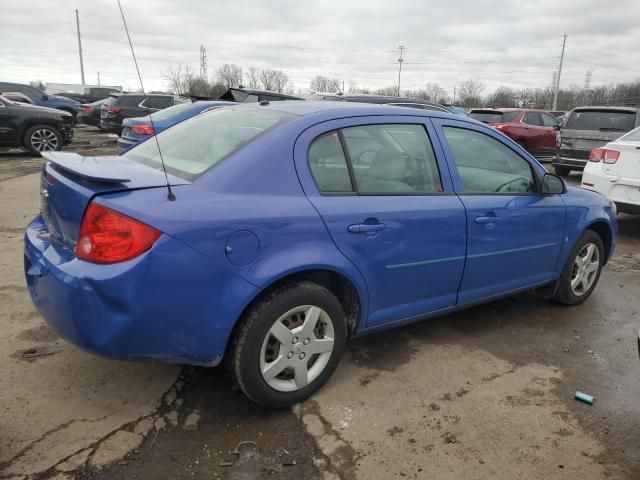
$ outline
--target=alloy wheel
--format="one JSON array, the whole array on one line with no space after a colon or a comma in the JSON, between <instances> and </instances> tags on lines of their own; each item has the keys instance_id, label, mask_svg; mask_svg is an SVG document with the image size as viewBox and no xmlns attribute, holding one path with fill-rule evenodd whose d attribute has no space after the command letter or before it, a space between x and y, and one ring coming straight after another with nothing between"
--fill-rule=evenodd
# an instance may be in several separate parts
<instances>
[{"instance_id":1,"label":"alloy wheel","mask_svg":"<svg viewBox=\"0 0 640 480\"><path fill-rule=\"evenodd\" d=\"M582 247L574 261L571 276L571 289L574 295L581 296L588 292L595 282L600 266L600 253L598 247L593 243L588 243Z\"/></svg>"},{"instance_id":2,"label":"alloy wheel","mask_svg":"<svg viewBox=\"0 0 640 480\"><path fill-rule=\"evenodd\" d=\"M266 336L263 342L260 355L260 371L265 382L275 390L283 392L291 392L303 388L312 382L320 375L327 365L331 357L334 347L335 332L333 323L327 312L317 306L303 305L291 309L275 321Z\"/></svg>"},{"instance_id":3,"label":"alloy wheel","mask_svg":"<svg viewBox=\"0 0 640 480\"><path fill-rule=\"evenodd\" d=\"M59 140L57 135L51 130L43 128L36 130L32 133L30 138L30 142L34 149L40 152L45 151L52 151L57 150L59 144Z\"/></svg>"}]
</instances>

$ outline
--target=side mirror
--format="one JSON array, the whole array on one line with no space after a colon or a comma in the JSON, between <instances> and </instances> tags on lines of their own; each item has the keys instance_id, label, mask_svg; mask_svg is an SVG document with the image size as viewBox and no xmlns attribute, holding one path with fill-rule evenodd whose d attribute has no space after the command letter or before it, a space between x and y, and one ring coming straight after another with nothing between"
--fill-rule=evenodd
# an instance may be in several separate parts
<instances>
[{"instance_id":1,"label":"side mirror","mask_svg":"<svg viewBox=\"0 0 640 480\"><path fill-rule=\"evenodd\" d=\"M567 191L565 183L563 179L558 176L554 174L549 173L545 173L542 183L542 193L550 195L557 194L563 194Z\"/></svg>"}]
</instances>

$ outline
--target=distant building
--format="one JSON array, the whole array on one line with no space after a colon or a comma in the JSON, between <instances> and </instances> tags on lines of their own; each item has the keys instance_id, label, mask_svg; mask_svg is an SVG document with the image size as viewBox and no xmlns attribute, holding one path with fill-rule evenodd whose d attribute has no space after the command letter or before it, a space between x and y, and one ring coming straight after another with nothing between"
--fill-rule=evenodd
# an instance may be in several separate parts
<instances>
[{"instance_id":1,"label":"distant building","mask_svg":"<svg viewBox=\"0 0 640 480\"><path fill-rule=\"evenodd\" d=\"M91 95L106 92L107 93L115 91L122 92L122 86L102 85L86 85L76 84L58 83L46 82L46 93L53 94L73 93Z\"/></svg>"}]
</instances>

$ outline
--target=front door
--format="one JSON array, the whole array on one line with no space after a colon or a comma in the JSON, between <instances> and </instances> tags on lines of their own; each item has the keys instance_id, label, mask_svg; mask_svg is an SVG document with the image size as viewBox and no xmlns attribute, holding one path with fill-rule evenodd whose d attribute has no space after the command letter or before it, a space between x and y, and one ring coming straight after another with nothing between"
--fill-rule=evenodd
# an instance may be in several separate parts
<instances>
[{"instance_id":1,"label":"front door","mask_svg":"<svg viewBox=\"0 0 640 480\"><path fill-rule=\"evenodd\" d=\"M331 121L310 128L299 137L295 147L296 167L306 194L321 216L337 247L361 271L369 292L368 327L406 320L454 307L463 270L466 244L465 211L461 201L452 191L452 184L438 143L433 141L432 125L426 117L386 116L353 118Z\"/></svg>"},{"instance_id":2,"label":"front door","mask_svg":"<svg viewBox=\"0 0 640 480\"><path fill-rule=\"evenodd\" d=\"M454 186L467 210L468 245L466 266L459 294L459 305L473 303L521 289L540 285L555 279L558 259L564 237L565 219L565 205L559 195L541 195L539 186L543 173L541 166L517 153L506 140L485 128L467 123L438 119L438 133L443 143L452 173Z\"/></svg>"}]
</instances>

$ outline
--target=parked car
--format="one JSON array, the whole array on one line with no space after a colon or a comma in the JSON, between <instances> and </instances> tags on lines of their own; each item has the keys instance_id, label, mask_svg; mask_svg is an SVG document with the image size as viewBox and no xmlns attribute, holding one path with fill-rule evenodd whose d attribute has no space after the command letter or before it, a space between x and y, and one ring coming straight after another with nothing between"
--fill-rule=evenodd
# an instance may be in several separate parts
<instances>
[{"instance_id":1,"label":"parked car","mask_svg":"<svg viewBox=\"0 0 640 480\"><path fill-rule=\"evenodd\" d=\"M235 102L238 103L255 103L265 101L303 100L304 98L279 92L246 88L242 87L232 87L219 97L218 100Z\"/></svg>"},{"instance_id":2,"label":"parked car","mask_svg":"<svg viewBox=\"0 0 640 480\"><path fill-rule=\"evenodd\" d=\"M90 125L100 127L101 113L101 107L105 100L99 100L94 102L86 104L81 105L80 110L77 116L77 123L82 124Z\"/></svg>"},{"instance_id":3,"label":"parked car","mask_svg":"<svg viewBox=\"0 0 640 480\"><path fill-rule=\"evenodd\" d=\"M118 149L118 153L121 154L154 135L178 123L208 110L225 106L234 105L234 102L220 101L199 101L192 103L185 103L173 106L144 117L137 117L124 119L122 123L122 131L117 143Z\"/></svg>"},{"instance_id":4,"label":"parked car","mask_svg":"<svg viewBox=\"0 0 640 480\"><path fill-rule=\"evenodd\" d=\"M505 108L499 109L471 109L469 116L474 119L490 125L514 140L529 152L538 157L542 158L546 157L551 158L557 153L557 139L560 126L556 118L549 114L538 110Z\"/></svg>"},{"instance_id":5,"label":"parked car","mask_svg":"<svg viewBox=\"0 0 640 480\"><path fill-rule=\"evenodd\" d=\"M120 134L122 127L123 118L139 117L153 113L177 104L186 103L191 103L191 99L181 96L169 94L145 94L131 93L126 94L112 93L104 102L101 106L101 115L100 128L106 131Z\"/></svg>"},{"instance_id":6,"label":"parked car","mask_svg":"<svg viewBox=\"0 0 640 480\"><path fill-rule=\"evenodd\" d=\"M19 92L0 92L3 97L14 102L22 103L25 104L34 105L34 102L27 96Z\"/></svg>"},{"instance_id":7,"label":"parked car","mask_svg":"<svg viewBox=\"0 0 640 480\"><path fill-rule=\"evenodd\" d=\"M469 111L468 111L464 108L459 106L447 104L444 104L445 108L446 107L453 112L451 113L457 114L455 115L469 116Z\"/></svg>"},{"instance_id":8,"label":"parked car","mask_svg":"<svg viewBox=\"0 0 640 480\"><path fill-rule=\"evenodd\" d=\"M364 94L314 94L315 99L329 101L355 102L373 104L382 104L392 106L396 106L405 107L449 113L453 113L452 110L437 103L425 100L405 97L387 96Z\"/></svg>"},{"instance_id":9,"label":"parked car","mask_svg":"<svg viewBox=\"0 0 640 480\"><path fill-rule=\"evenodd\" d=\"M40 313L61 336L87 350L113 358L163 360L185 364L216 365L224 358L239 386L254 402L281 408L309 397L330 378L350 337L387 329L532 289L563 304L580 304L589 297L616 244L616 221L613 205L602 195L563 183L508 137L473 120L432 111L334 102L272 102L219 108L196 116L158 134L162 158L155 142L145 142L121 156L84 158L74 153L47 153L42 176L42 212L30 223L25 236L25 275L31 298Z\"/></svg>"},{"instance_id":10,"label":"parked car","mask_svg":"<svg viewBox=\"0 0 640 480\"><path fill-rule=\"evenodd\" d=\"M113 93L123 93L111 87L87 87L84 93L69 92L59 93L59 95L69 98L81 104L90 104L108 98Z\"/></svg>"},{"instance_id":11,"label":"parked car","mask_svg":"<svg viewBox=\"0 0 640 480\"><path fill-rule=\"evenodd\" d=\"M636 127L640 126L640 116L639 109L631 107L577 107L570 112L560 131L559 150L557 157L553 159L553 165L557 174L563 176L569 175L572 170L582 171L585 167L591 151L595 148L599 148L623 135Z\"/></svg>"},{"instance_id":12,"label":"parked car","mask_svg":"<svg viewBox=\"0 0 640 480\"><path fill-rule=\"evenodd\" d=\"M0 147L23 147L35 153L61 149L70 142L73 136L73 118L70 113L58 110L30 105L11 101L0 95Z\"/></svg>"},{"instance_id":13,"label":"parked car","mask_svg":"<svg viewBox=\"0 0 640 480\"><path fill-rule=\"evenodd\" d=\"M7 82L0 82L0 92L19 92L25 95L31 99L35 105L43 107L53 108L65 111L73 115L75 122L75 117L79 110L79 104L73 100L60 96L47 94L36 88L23 84Z\"/></svg>"},{"instance_id":14,"label":"parked car","mask_svg":"<svg viewBox=\"0 0 640 480\"><path fill-rule=\"evenodd\" d=\"M614 201L619 212L635 214L640 214L640 126L612 142L608 143L602 147L591 150L590 155L582 176L582 187L599 192Z\"/></svg>"}]
</instances>

